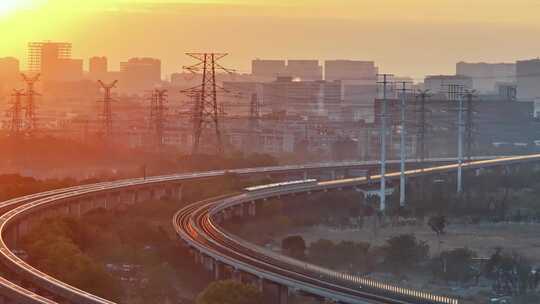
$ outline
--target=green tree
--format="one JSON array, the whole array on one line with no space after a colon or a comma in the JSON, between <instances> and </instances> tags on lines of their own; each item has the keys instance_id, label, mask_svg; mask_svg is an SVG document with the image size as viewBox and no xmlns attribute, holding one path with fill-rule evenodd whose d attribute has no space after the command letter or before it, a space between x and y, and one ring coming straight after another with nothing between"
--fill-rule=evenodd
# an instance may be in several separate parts
<instances>
[{"instance_id":1,"label":"green tree","mask_svg":"<svg viewBox=\"0 0 540 304\"><path fill-rule=\"evenodd\" d=\"M391 267L394 271L399 272L424 260L428 257L429 247L424 241L418 241L414 235L406 234L402 234L388 239L382 249L383 249L384 260L385 264Z\"/></svg>"},{"instance_id":2,"label":"green tree","mask_svg":"<svg viewBox=\"0 0 540 304\"><path fill-rule=\"evenodd\" d=\"M229 280L227 281L220 281L211 283L206 289L197 296L196 304L243 304L262 303L262 295L255 287Z\"/></svg>"},{"instance_id":3,"label":"green tree","mask_svg":"<svg viewBox=\"0 0 540 304\"><path fill-rule=\"evenodd\" d=\"M472 260L477 254L471 250L467 248L458 248L449 251L445 251L441 253L440 258L441 262L440 269L440 276L446 280L454 281L467 282L477 273L473 268Z\"/></svg>"},{"instance_id":4,"label":"green tree","mask_svg":"<svg viewBox=\"0 0 540 304\"><path fill-rule=\"evenodd\" d=\"M306 257L305 256L306 244L304 240L301 236L295 235L297 236L289 236L283 239L281 243L281 247L283 252L293 257L301 259Z\"/></svg>"}]
</instances>

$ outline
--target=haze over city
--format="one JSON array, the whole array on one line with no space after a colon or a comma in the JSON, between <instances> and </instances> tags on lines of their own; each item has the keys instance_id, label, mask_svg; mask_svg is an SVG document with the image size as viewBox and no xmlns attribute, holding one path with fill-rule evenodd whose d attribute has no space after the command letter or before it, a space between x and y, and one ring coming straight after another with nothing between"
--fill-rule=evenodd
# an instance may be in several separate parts
<instances>
[{"instance_id":1,"label":"haze over city","mask_svg":"<svg viewBox=\"0 0 540 304\"><path fill-rule=\"evenodd\" d=\"M456 61L512 62L521 58L537 57L540 40L531 38L540 35L540 26L537 21L538 1L525 0L430 1L416 0L406 2L397 0L367 1L344 0L274 1L237 1L233 0L213 1L105 1L74 1L4 0L1 8L0 31L4 41L0 46L0 54L25 58L25 45L16 41L69 41L78 46L74 51L74 56L85 58L95 55L107 55L114 68L124 57L133 56L162 58L164 65L164 76L177 71L188 62L181 56L183 51L206 49L231 53L226 64L240 70L249 71L248 61L254 57L267 58L359 59L379 62L382 69L392 71L397 74L418 77L428 74L451 72Z\"/></svg>"},{"instance_id":2,"label":"haze over city","mask_svg":"<svg viewBox=\"0 0 540 304\"><path fill-rule=\"evenodd\" d=\"M365 0L0 0L0 259L0 304L540 304L540 32L540 1L460 0Z\"/></svg>"}]
</instances>

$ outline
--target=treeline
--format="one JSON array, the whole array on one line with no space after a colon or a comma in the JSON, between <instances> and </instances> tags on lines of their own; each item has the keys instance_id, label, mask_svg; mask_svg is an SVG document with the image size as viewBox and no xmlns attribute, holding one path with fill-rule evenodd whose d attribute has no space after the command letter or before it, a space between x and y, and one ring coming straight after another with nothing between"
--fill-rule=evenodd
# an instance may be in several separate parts
<instances>
[{"instance_id":1,"label":"treeline","mask_svg":"<svg viewBox=\"0 0 540 304\"><path fill-rule=\"evenodd\" d=\"M0 176L0 201L2 201L16 197L51 190L73 186L79 184L79 182L72 178L60 179L51 179L41 180L31 177L22 176L18 174L5 174Z\"/></svg>"},{"instance_id":2,"label":"treeline","mask_svg":"<svg viewBox=\"0 0 540 304\"><path fill-rule=\"evenodd\" d=\"M385 273L392 273L399 278L417 274L430 274L434 278L445 284L449 282L464 283L478 285L480 277L491 281L494 293L512 296L523 296L538 289L540 282L540 268L535 268L531 262L522 256L514 252L507 252L501 248L497 248L488 259L477 259L477 253L467 248L455 248L430 256L430 249L427 243L417 239L414 235L403 234L387 239L382 246L373 246L366 242L355 242L347 241L335 242L325 239L320 239L307 245L301 236L296 235L287 237L282 240L282 252L295 258L341 271L363 275L376 272Z\"/></svg>"},{"instance_id":3,"label":"treeline","mask_svg":"<svg viewBox=\"0 0 540 304\"><path fill-rule=\"evenodd\" d=\"M65 218L51 218L43 221L33 228L23 240L23 248L28 254L30 264L58 279L83 290L114 301L120 301L122 291L119 282L110 275L102 264L96 262L83 252L83 248L88 247L90 241L93 237L94 232L88 227L73 219Z\"/></svg>"},{"instance_id":4,"label":"treeline","mask_svg":"<svg viewBox=\"0 0 540 304\"><path fill-rule=\"evenodd\" d=\"M159 153L150 148L132 148L125 146L108 146L100 142L90 141L86 142L50 136L26 138L13 138L0 136L0 167L4 168L5 172L29 172L33 176L42 176L46 177L57 176L82 176L117 175L122 177L141 176L146 171L147 175L158 175L176 172L199 171L277 165L278 161L271 156L264 154L247 154L231 152L225 155L181 155L176 147L167 147Z\"/></svg>"}]
</instances>

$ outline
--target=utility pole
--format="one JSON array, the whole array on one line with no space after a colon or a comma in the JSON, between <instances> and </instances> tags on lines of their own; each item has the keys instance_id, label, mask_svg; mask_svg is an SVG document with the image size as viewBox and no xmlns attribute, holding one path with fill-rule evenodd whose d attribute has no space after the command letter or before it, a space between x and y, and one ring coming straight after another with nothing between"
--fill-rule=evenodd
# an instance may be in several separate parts
<instances>
[{"instance_id":1,"label":"utility pole","mask_svg":"<svg viewBox=\"0 0 540 304\"><path fill-rule=\"evenodd\" d=\"M406 205L406 184L405 169L406 147L406 100L407 86L408 82L403 81L401 90L400 88L401 98L400 110L401 116L401 121L400 144L400 206L403 207Z\"/></svg>"},{"instance_id":2,"label":"utility pole","mask_svg":"<svg viewBox=\"0 0 540 304\"><path fill-rule=\"evenodd\" d=\"M463 191L462 177L463 157L463 138L464 132L463 109L463 85L457 85L453 84L449 86L449 97L452 101L457 99L458 103L458 159L457 182L457 191L458 195L461 195Z\"/></svg>"},{"instance_id":3,"label":"utility pole","mask_svg":"<svg viewBox=\"0 0 540 304\"><path fill-rule=\"evenodd\" d=\"M112 108L112 102L114 101L111 96L111 90L116 87L118 81L116 80L111 83L107 84L103 83L100 79L98 82L104 91L104 95L103 99L98 102L103 102L104 106L103 105L102 120L102 125L104 136L105 141L109 144L112 139L113 134L113 130L112 123L113 125Z\"/></svg>"},{"instance_id":4,"label":"utility pole","mask_svg":"<svg viewBox=\"0 0 540 304\"><path fill-rule=\"evenodd\" d=\"M383 85L383 94L381 120L381 152L380 175L381 175L380 182L380 211L384 212L386 208L386 147L386 143L387 113L387 86L389 83L388 78L392 77L392 74L378 74L378 77L383 76L383 81L378 83Z\"/></svg>"},{"instance_id":5,"label":"utility pole","mask_svg":"<svg viewBox=\"0 0 540 304\"><path fill-rule=\"evenodd\" d=\"M152 91L151 99L150 120L150 127L154 132L154 142L156 145L159 152L161 152L164 144L164 137L165 125L166 121L165 114L166 109L165 105L167 97L167 90L156 89Z\"/></svg>"},{"instance_id":6,"label":"utility pole","mask_svg":"<svg viewBox=\"0 0 540 304\"><path fill-rule=\"evenodd\" d=\"M465 122L465 129L466 137L465 135L466 147L466 157L468 161L472 160L473 149L475 128L474 119L474 107L473 100L476 96L476 90L466 90L464 94L467 101L467 106L466 108L467 112Z\"/></svg>"},{"instance_id":7,"label":"utility pole","mask_svg":"<svg viewBox=\"0 0 540 304\"><path fill-rule=\"evenodd\" d=\"M14 138L19 138L23 128L22 109L22 104L21 100L24 95L23 90L13 90L13 94L11 95L13 98L10 109L8 109L7 114L10 119L10 123L9 128L10 132L10 136Z\"/></svg>"},{"instance_id":8,"label":"utility pole","mask_svg":"<svg viewBox=\"0 0 540 304\"><path fill-rule=\"evenodd\" d=\"M223 154L223 148L220 125L220 117L224 114L218 102L217 94L219 89L221 91L227 91L218 86L216 80L216 71L221 70L231 74L233 71L220 65L218 61L229 54L223 53L187 53L187 55L199 61L197 64L183 68L193 73L202 72L202 82L198 86L181 91L181 92L194 99L195 103L192 117L194 122L192 154L198 154L200 146L200 140L204 130L208 124L213 125L216 143L216 150L217 154Z\"/></svg>"},{"instance_id":9,"label":"utility pole","mask_svg":"<svg viewBox=\"0 0 540 304\"><path fill-rule=\"evenodd\" d=\"M420 113L420 118L417 137L418 135L419 148L417 154L417 156L421 163L423 168L426 156L425 144L426 128L426 100L430 95L429 90L420 90L416 96L417 99L420 98L420 109L418 110Z\"/></svg>"},{"instance_id":10,"label":"utility pole","mask_svg":"<svg viewBox=\"0 0 540 304\"><path fill-rule=\"evenodd\" d=\"M37 74L32 77L30 77L24 74L21 74L23 80L26 84L26 93L25 91L26 101L25 112L26 128L27 132L31 135L35 134L37 130L37 122L36 111L35 96L40 94L34 90L35 83L39 81L40 74Z\"/></svg>"},{"instance_id":11,"label":"utility pole","mask_svg":"<svg viewBox=\"0 0 540 304\"><path fill-rule=\"evenodd\" d=\"M416 111L420 113L418 125L417 136L418 145L417 152L417 158L420 163L420 168L422 171L425 165L426 153L426 100L430 95L429 90L420 90L416 96L416 101L420 103L420 108ZM424 191L425 187L424 183L425 179L422 175L419 182L420 194L420 199L423 203L424 199Z\"/></svg>"}]
</instances>

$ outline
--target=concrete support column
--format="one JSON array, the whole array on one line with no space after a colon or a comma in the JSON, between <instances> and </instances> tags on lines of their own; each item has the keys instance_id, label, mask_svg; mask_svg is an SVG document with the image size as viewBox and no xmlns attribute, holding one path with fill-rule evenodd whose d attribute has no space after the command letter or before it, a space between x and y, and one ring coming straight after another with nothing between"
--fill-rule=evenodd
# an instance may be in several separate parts
<instances>
[{"instance_id":1,"label":"concrete support column","mask_svg":"<svg viewBox=\"0 0 540 304\"><path fill-rule=\"evenodd\" d=\"M333 180L335 180L337 175L336 172L335 168L334 170L331 170L330 172L332 181Z\"/></svg>"},{"instance_id":2,"label":"concrete support column","mask_svg":"<svg viewBox=\"0 0 540 304\"><path fill-rule=\"evenodd\" d=\"M256 206L255 202L251 202L247 204L248 208L248 216L252 216L252 217L256 216Z\"/></svg>"},{"instance_id":3,"label":"concrete support column","mask_svg":"<svg viewBox=\"0 0 540 304\"><path fill-rule=\"evenodd\" d=\"M204 268L208 271L212 271L213 269L213 262L212 258L208 256L202 255L203 262Z\"/></svg>"},{"instance_id":4,"label":"concrete support column","mask_svg":"<svg viewBox=\"0 0 540 304\"><path fill-rule=\"evenodd\" d=\"M264 279L262 278L258 278L256 282L258 291L261 293L263 293L264 287Z\"/></svg>"},{"instance_id":5,"label":"concrete support column","mask_svg":"<svg viewBox=\"0 0 540 304\"><path fill-rule=\"evenodd\" d=\"M177 193L176 198L181 202L182 202L183 196L183 185L179 185L177 189Z\"/></svg>"},{"instance_id":6,"label":"concrete support column","mask_svg":"<svg viewBox=\"0 0 540 304\"><path fill-rule=\"evenodd\" d=\"M234 206L235 211L235 215L239 217L243 217L244 215L244 207L242 203L241 205L239 205L235 207Z\"/></svg>"},{"instance_id":7,"label":"concrete support column","mask_svg":"<svg viewBox=\"0 0 540 304\"><path fill-rule=\"evenodd\" d=\"M242 276L241 271L237 269L233 269L232 276L232 280L238 283L242 283Z\"/></svg>"},{"instance_id":8,"label":"concrete support column","mask_svg":"<svg viewBox=\"0 0 540 304\"><path fill-rule=\"evenodd\" d=\"M308 172L309 171L305 170L303 172L303 178L304 180L308 179Z\"/></svg>"},{"instance_id":9,"label":"concrete support column","mask_svg":"<svg viewBox=\"0 0 540 304\"><path fill-rule=\"evenodd\" d=\"M222 279L224 275L224 268L223 264L219 261L218 260L214 260L214 279L217 281Z\"/></svg>"},{"instance_id":10,"label":"concrete support column","mask_svg":"<svg viewBox=\"0 0 540 304\"><path fill-rule=\"evenodd\" d=\"M222 212L224 216L224 219L227 220L231 218L231 213L229 209L224 209Z\"/></svg>"},{"instance_id":11,"label":"concrete support column","mask_svg":"<svg viewBox=\"0 0 540 304\"><path fill-rule=\"evenodd\" d=\"M288 287L283 285L279 285L279 304L288 304Z\"/></svg>"}]
</instances>

